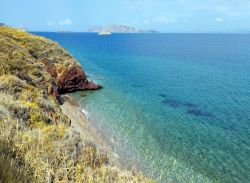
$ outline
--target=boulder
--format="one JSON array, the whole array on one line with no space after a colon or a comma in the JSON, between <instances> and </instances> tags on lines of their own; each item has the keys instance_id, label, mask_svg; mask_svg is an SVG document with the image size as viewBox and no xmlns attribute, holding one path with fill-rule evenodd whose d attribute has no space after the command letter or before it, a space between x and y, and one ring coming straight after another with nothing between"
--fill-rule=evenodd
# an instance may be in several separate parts
<instances>
[{"instance_id":1,"label":"boulder","mask_svg":"<svg viewBox=\"0 0 250 183\"><path fill-rule=\"evenodd\" d=\"M71 67L64 70L60 76L58 77L56 81L58 89L58 92L61 94L77 91L82 90L94 90L101 89L102 87L102 86L95 84L91 81L88 80L84 72L81 68L80 66L75 65Z\"/></svg>"}]
</instances>

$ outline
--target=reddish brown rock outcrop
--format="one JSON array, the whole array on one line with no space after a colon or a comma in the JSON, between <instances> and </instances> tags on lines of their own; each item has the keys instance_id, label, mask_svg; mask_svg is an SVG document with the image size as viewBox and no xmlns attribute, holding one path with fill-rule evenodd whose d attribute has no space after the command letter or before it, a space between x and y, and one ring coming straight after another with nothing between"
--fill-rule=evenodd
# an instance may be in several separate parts
<instances>
[{"instance_id":1,"label":"reddish brown rock outcrop","mask_svg":"<svg viewBox=\"0 0 250 183\"><path fill-rule=\"evenodd\" d=\"M79 66L76 65L64 70L57 80L58 92L61 94L87 89L88 90L96 90L102 88L102 86L94 84L93 82L88 80L84 72Z\"/></svg>"},{"instance_id":2,"label":"reddish brown rock outcrop","mask_svg":"<svg viewBox=\"0 0 250 183\"><path fill-rule=\"evenodd\" d=\"M56 97L59 102L62 103L61 99L59 95L61 94L82 90L95 90L100 89L103 87L100 85L98 85L88 80L85 73L81 67L75 64L74 66L70 66L69 68L65 67L60 67L60 70L61 74L58 74L57 67L50 60L46 59L41 59L40 61L44 64L47 71L52 77L54 80L52 92L48 92L51 94Z\"/></svg>"},{"instance_id":3,"label":"reddish brown rock outcrop","mask_svg":"<svg viewBox=\"0 0 250 183\"><path fill-rule=\"evenodd\" d=\"M52 63L50 60L46 59L41 59L41 62L44 64L47 71L52 77L52 78L56 79L57 77L57 70L55 65L53 64Z\"/></svg>"},{"instance_id":4,"label":"reddish brown rock outcrop","mask_svg":"<svg viewBox=\"0 0 250 183\"><path fill-rule=\"evenodd\" d=\"M0 53L4 53L5 55L0 54L0 76L7 73L10 73L27 82L27 83L37 87L42 91L46 91L43 95L53 95L61 104L62 102L60 95L68 92L72 92L80 90L94 90L102 88L100 85L97 85L87 79L84 71L76 60L67 50L63 48L57 43L42 37L32 35L22 31L6 27L1 27L0 34L1 40L0 49ZM13 43L16 46L12 46Z\"/></svg>"}]
</instances>

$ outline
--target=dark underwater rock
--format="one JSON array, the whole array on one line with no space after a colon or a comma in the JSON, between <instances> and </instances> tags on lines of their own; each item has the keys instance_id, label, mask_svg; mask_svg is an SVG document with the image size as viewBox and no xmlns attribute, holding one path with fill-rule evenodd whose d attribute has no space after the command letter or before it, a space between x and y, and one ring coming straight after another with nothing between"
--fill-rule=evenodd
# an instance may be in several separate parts
<instances>
[{"instance_id":1,"label":"dark underwater rock","mask_svg":"<svg viewBox=\"0 0 250 183\"><path fill-rule=\"evenodd\" d=\"M161 101L163 102L161 103L166 104L170 106L175 108L180 107L184 106L183 105L183 102L172 99L165 98L165 99Z\"/></svg>"},{"instance_id":2,"label":"dark underwater rock","mask_svg":"<svg viewBox=\"0 0 250 183\"><path fill-rule=\"evenodd\" d=\"M130 85L133 87L140 88L145 87L143 85L135 84Z\"/></svg>"},{"instance_id":3,"label":"dark underwater rock","mask_svg":"<svg viewBox=\"0 0 250 183\"><path fill-rule=\"evenodd\" d=\"M188 113L194 115L194 116L203 117L208 117L209 118L214 117L213 114L209 113L210 112L205 112L201 110L197 109L190 109L192 110L187 110Z\"/></svg>"},{"instance_id":4,"label":"dark underwater rock","mask_svg":"<svg viewBox=\"0 0 250 183\"><path fill-rule=\"evenodd\" d=\"M166 98L168 96L166 94L162 93L158 95L161 97Z\"/></svg>"},{"instance_id":5,"label":"dark underwater rock","mask_svg":"<svg viewBox=\"0 0 250 183\"><path fill-rule=\"evenodd\" d=\"M191 109L199 107L197 106L199 105L190 102L186 102L173 99L169 98L168 99L166 94L159 94L160 97L165 98L162 101L163 104L166 104L172 107L183 107Z\"/></svg>"}]
</instances>

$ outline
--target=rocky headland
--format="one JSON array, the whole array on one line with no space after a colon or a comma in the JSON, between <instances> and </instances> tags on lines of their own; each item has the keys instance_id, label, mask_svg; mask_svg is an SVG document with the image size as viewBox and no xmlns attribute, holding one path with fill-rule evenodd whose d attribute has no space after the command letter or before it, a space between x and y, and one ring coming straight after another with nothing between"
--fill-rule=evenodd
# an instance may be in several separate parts
<instances>
[{"instance_id":1,"label":"rocky headland","mask_svg":"<svg viewBox=\"0 0 250 183\"><path fill-rule=\"evenodd\" d=\"M88 79L84 71L74 57L58 44L48 39L30 34L22 30L12 28L2 25L0 28L0 168L0 182L153 182L138 173L132 172L118 168L117 164L112 159L111 152L103 149L104 144L95 133L96 132L85 125L88 122L75 103L73 103L69 98L60 96L63 94L80 90L95 90L103 87L94 83Z\"/></svg>"}]
</instances>

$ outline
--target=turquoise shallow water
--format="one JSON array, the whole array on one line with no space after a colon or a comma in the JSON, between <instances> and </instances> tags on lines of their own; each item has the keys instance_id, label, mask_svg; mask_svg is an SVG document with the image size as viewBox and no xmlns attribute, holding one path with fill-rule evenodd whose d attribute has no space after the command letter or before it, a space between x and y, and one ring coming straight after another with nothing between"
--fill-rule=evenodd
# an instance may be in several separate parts
<instances>
[{"instance_id":1,"label":"turquoise shallow water","mask_svg":"<svg viewBox=\"0 0 250 183\"><path fill-rule=\"evenodd\" d=\"M55 40L70 51L80 62L87 72L90 78L104 86L103 90L92 92L84 92L86 97L81 98L79 93L74 94L81 102L83 106L89 113L89 119L102 133L114 150L122 159L124 164L138 167L148 175L154 177L163 182L250 182L250 35L226 34L114 34L108 37L84 33L35 33Z\"/></svg>"}]
</instances>

